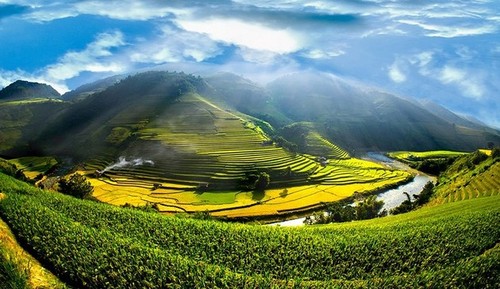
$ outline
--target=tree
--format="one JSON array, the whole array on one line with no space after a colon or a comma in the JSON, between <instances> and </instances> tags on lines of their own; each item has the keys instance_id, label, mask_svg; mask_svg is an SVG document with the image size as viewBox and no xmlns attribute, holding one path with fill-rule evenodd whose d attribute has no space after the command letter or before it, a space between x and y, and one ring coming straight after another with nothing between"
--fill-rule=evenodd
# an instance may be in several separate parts
<instances>
[{"instance_id":1,"label":"tree","mask_svg":"<svg viewBox=\"0 0 500 289\"><path fill-rule=\"evenodd\" d=\"M64 194L70 195L79 198L84 198L89 196L93 190L93 188L90 182L86 180L84 176L78 173L76 173L67 178L62 178L59 182L59 187L60 191Z\"/></svg>"},{"instance_id":2,"label":"tree","mask_svg":"<svg viewBox=\"0 0 500 289\"><path fill-rule=\"evenodd\" d=\"M356 219L358 220L371 219L377 217L381 208L383 207L384 203L384 202L380 200L380 201L375 198L378 198L374 195L368 197L362 202L358 203L358 204L359 205L355 206L356 215Z\"/></svg>"},{"instance_id":3,"label":"tree","mask_svg":"<svg viewBox=\"0 0 500 289\"><path fill-rule=\"evenodd\" d=\"M264 172L260 172L257 179L255 183L255 190L258 191L264 191L267 186L269 185L270 181L270 177L268 173Z\"/></svg>"}]
</instances>

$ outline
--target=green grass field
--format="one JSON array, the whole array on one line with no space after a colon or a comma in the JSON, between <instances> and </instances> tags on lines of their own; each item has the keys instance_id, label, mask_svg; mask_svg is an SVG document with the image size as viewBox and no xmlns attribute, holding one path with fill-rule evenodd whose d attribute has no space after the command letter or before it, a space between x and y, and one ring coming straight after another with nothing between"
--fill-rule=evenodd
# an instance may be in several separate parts
<instances>
[{"instance_id":1,"label":"green grass field","mask_svg":"<svg viewBox=\"0 0 500 289\"><path fill-rule=\"evenodd\" d=\"M44 265L51 268L56 275L73 286L84 288L346 288L496 288L499 283L500 249L498 243L500 236L500 196L492 196L428 207L406 214L365 221L300 228L288 228L235 224L170 217L81 200L59 194L40 190L0 174L0 190L7 196L0 201L0 215L11 227L17 236Z\"/></svg>"}]
</instances>

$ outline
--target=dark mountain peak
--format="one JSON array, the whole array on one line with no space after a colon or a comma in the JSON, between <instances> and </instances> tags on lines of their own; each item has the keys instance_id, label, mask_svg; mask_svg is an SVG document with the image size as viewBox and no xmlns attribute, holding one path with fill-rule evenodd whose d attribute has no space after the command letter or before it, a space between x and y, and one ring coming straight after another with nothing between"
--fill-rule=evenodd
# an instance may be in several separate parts
<instances>
[{"instance_id":1,"label":"dark mountain peak","mask_svg":"<svg viewBox=\"0 0 500 289\"><path fill-rule=\"evenodd\" d=\"M166 90L170 90L175 88L180 90L178 94L195 91L203 91L206 87L206 83L201 77L181 72L157 71L150 71L146 72L143 72L128 76L110 88L122 88L126 87L130 89L129 93L138 93L146 91L153 93L161 93Z\"/></svg>"},{"instance_id":2,"label":"dark mountain peak","mask_svg":"<svg viewBox=\"0 0 500 289\"><path fill-rule=\"evenodd\" d=\"M205 78L212 91L209 93L213 98L221 100L241 111L245 113L255 112L253 108L257 107L261 110L264 103L265 104L269 97L265 89L261 86L245 78L235 74L227 72L219 72Z\"/></svg>"},{"instance_id":3,"label":"dark mountain peak","mask_svg":"<svg viewBox=\"0 0 500 289\"><path fill-rule=\"evenodd\" d=\"M0 91L0 99L7 100L19 99L38 98L59 98L61 95L51 86L46 84L26 81L24 80L17 80Z\"/></svg>"},{"instance_id":4,"label":"dark mountain peak","mask_svg":"<svg viewBox=\"0 0 500 289\"><path fill-rule=\"evenodd\" d=\"M307 121L322 125L317 127L325 137L346 148L354 148L358 150L429 150L438 149L473 150L484 145L489 141L497 142L499 138L498 134L475 127L470 128L462 126L449 120L447 116L453 116L457 119L461 118L440 106L440 112L432 113L425 105L415 103L398 96L389 93L329 74L308 72L289 74L274 81L267 86L275 106L287 117L296 122Z\"/></svg>"}]
</instances>

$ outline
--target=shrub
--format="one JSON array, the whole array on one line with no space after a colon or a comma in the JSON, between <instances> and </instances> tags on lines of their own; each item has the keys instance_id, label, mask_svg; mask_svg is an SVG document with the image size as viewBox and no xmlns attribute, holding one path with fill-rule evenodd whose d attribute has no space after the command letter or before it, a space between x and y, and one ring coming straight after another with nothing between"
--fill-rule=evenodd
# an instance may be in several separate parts
<instances>
[{"instance_id":1,"label":"shrub","mask_svg":"<svg viewBox=\"0 0 500 289\"><path fill-rule=\"evenodd\" d=\"M85 177L80 174L76 173L67 178L63 178L59 181L59 185L60 191L64 194L70 195L79 198L84 198L90 196L93 190L93 188L89 181L87 181Z\"/></svg>"}]
</instances>

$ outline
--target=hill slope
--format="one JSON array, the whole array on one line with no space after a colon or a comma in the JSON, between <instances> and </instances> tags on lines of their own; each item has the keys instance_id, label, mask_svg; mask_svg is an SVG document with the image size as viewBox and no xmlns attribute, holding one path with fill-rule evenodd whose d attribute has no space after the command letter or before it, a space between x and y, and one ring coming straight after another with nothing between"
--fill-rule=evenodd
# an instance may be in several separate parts
<instances>
[{"instance_id":1,"label":"hill slope","mask_svg":"<svg viewBox=\"0 0 500 289\"><path fill-rule=\"evenodd\" d=\"M61 98L65 100L76 101L81 100L93 94L98 93L103 91L107 88L115 84L126 76L120 75L116 75L118 76L113 76L90 83L85 84L77 88L62 95Z\"/></svg>"},{"instance_id":2,"label":"hill slope","mask_svg":"<svg viewBox=\"0 0 500 289\"><path fill-rule=\"evenodd\" d=\"M455 161L447 170L440 175L435 191L436 196L432 202L433 203L453 202L468 199L500 194L500 149L497 148L492 151L490 157L481 151L477 151L471 154L462 156Z\"/></svg>"},{"instance_id":3,"label":"hill slope","mask_svg":"<svg viewBox=\"0 0 500 289\"><path fill-rule=\"evenodd\" d=\"M41 262L52 269L58 277L76 287L89 288L159 288L171 287L218 288L392 288L436 287L441 288L494 288L499 284L500 248L497 243L500 237L499 196L468 200L419 210L411 213L366 221L305 228L286 228L244 225L161 216L134 210L118 208L39 190L0 174L0 190L8 194L0 202L0 215Z\"/></svg>"},{"instance_id":4,"label":"hill slope","mask_svg":"<svg viewBox=\"0 0 500 289\"><path fill-rule=\"evenodd\" d=\"M69 104L59 100L45 99L28 99L24 100L13 100L0 102L0 155L12 157L43 154L38 148L36 140L44 137L43 131L58 117L61 112L68 108Z\"/></svg>"}]
</instances>

